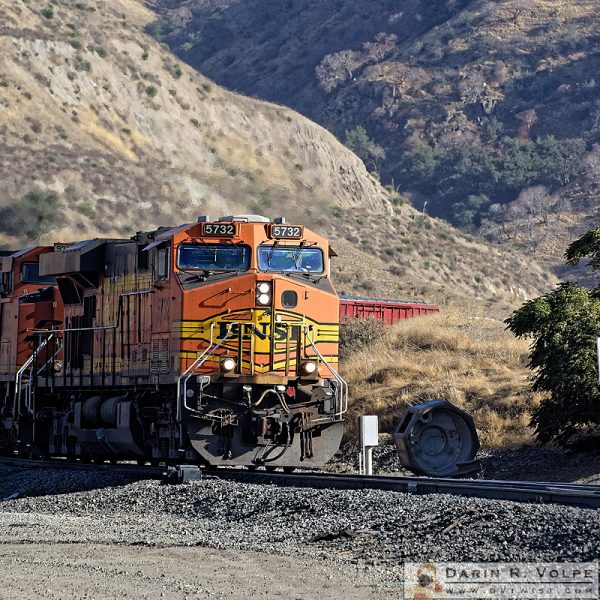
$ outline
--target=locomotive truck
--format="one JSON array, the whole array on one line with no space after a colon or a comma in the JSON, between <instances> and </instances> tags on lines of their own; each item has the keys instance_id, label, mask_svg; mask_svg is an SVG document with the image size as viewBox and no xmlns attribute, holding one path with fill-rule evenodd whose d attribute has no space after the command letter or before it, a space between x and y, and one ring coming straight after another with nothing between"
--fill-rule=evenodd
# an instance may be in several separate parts
<instances>
[{"instance_id":1,"label":"locomotive truck","mask_svg":"<svg viewBox=\"0 0 600 600\"><path fill-rule=\"evenodd\" d=\"M339 329L339 299L330 279L329 259L332 254L328 241L305 227L253 215L223 217L215 221L201 216L196 223L136 234L132 239L98 239L28 249L3 258L1 287L0 390L0 450L28 456L59 456L83 460L189 461L212 466L229 465L289 469L322 465L339 449L347 403L347 386L336 370Z\"/></svg>"}]
</instances>

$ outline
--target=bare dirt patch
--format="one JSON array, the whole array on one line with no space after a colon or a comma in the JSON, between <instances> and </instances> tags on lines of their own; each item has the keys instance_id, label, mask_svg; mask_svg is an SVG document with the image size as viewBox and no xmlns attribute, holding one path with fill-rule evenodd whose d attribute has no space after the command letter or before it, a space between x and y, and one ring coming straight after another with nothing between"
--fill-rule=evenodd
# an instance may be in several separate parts
<instances>
[{"instance_id":1,"label":"bare dirt patch","mask_svg":"<svg viewBox=\"0 0 600 600\"><path fill-rule=\"evenodd\" d=\"M342 598L371 599L389 597L389 593L382 589L376 589L372 581L355 569L334 567L312 560L296 557L274 556L256 552L215 550L201 547L185 548L156 548L94 544L76 544L39 541L31 543L3 543L0 561L0 587L11 592L9 596L0 591L0 598L23 600L32 598L65 599L99 598L108 599L134 598L139 599L185 599L249 598L309 600L317 595L324 600L338 600Z\"/></svg>"}]
</instances>

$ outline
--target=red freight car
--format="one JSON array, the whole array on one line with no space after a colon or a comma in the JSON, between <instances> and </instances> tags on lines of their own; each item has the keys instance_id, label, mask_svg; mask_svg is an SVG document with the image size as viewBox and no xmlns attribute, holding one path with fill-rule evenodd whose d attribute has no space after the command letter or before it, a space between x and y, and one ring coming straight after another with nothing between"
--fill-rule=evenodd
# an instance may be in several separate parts
<instances>
[{"instance_id":1,"label":"red freight car","mask_svg":"<svg viewBox=\"0 0 600 600\"><path fill-rule=\"evenodd\" d=\"M356 297L342 297L340 299L340 323L345 318L374 318L387 324L393 324L400 320L437 312L439 312L439 307L434 304L430 304L415 302L398 301L379 299L371 299Z\"/></svg>"}]
</instances>

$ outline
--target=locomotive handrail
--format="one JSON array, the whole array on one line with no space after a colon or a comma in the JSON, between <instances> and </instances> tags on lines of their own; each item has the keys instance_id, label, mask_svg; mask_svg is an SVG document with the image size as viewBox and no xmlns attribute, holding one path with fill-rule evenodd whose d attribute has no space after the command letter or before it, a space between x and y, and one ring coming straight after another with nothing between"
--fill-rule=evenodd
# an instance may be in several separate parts
<instances>
[{"instance_id":1,"label":"locomotive handrail","mask_svg":"<svg viewBox=\"0 0 600 600\"><path fill-rule=\"evenodd\" d=\"M335 416L336 420L341 420L344 413L346 413L348 409L348 387L347 383L337 372L323 356L317 347L310 335L310 327L305 324L300 325L305 331L306 337L319 358L327 368L339 385L341 393L341 400L338 396L339 410L336 410Z\"/></svg>"},{"instance_id":2,"label":"locomotive handrail","mask_svg":"<svg viewBox=\"0 0 600 600\"><path fill-rule=\"evenodd\" d=\"M63 349L63 346L61 342L61 338L57 338L58 343L58 347L57 347L55 352L52 355L38 370L36 374L37 375L39 375ZM48 338L48 342L50 339L52 338Z\"/></svg>"},{"instance_id":3,"label":"locomotive handrail","mask_svg":"<svg viewBox=\"0 0 600 600\"><path fill-rule=\"evenodd\" d=\"M22 385L22 379L26 370L32 367L36 354L47 345L54 335L52 334L44 340L40 344L33 352L33 353L21 367L17 372L15 379L15 391L13 409L13 418L17 418L21 399ZM31 394L32 377L26 386L26 406L30 413L32 409ZM32 373L32 376L36 375Z\"/></svg>"},{"instance_id":4,"label":"locomotive handrail","mask_svg":"<svg viewBox=\"0 0 600 600\"><path fill-rule=\"evenodd\" d=\"M60 329L44 330L28 330L35 334L46 334L65 333L79 331L89 331L108 330L115 329L119 327L118 323L117 325L105 326L92 327L76 328Z\"/></svg>"},{"instance_id":5,"label":"locomotive handrail","mask_svg":"<svg viewBox=\"0 0 600 600\"><path fill-rule=\"evenodd\" d=\"M177 421L182 424L183 409L187 392L187 383L197 368L203 365L206 360L228 339L232 332L233 325L240 325L236 322L229 323L226 334L219 343L215 345L213 341L213 334L215 325L214 321L210 327L210 338L209 345L179 377L177 381ZM183 444L183 432L181 432L181 441Z\"/></svg>"}]
</instances>

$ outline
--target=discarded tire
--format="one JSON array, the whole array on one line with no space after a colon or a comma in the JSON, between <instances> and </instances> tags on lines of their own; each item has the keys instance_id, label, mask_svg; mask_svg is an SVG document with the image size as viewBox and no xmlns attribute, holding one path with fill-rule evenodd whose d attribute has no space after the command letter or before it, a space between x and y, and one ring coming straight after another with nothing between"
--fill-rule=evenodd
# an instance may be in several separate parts
<instances>
[{"instance_id":1,"label":"discarded tire","mask_svg":"<svg viewBox=\"0 0 600 600\"><path fill-rule=\"evenodd\" d=\"M479 471L478 461L473 461L480 446L473 418L467 413L445 400L432 400L407 409L394 434L395 441L402 465L416 474L440 477L455 477L471 475Z\"/></svg>"}]
</instances>

